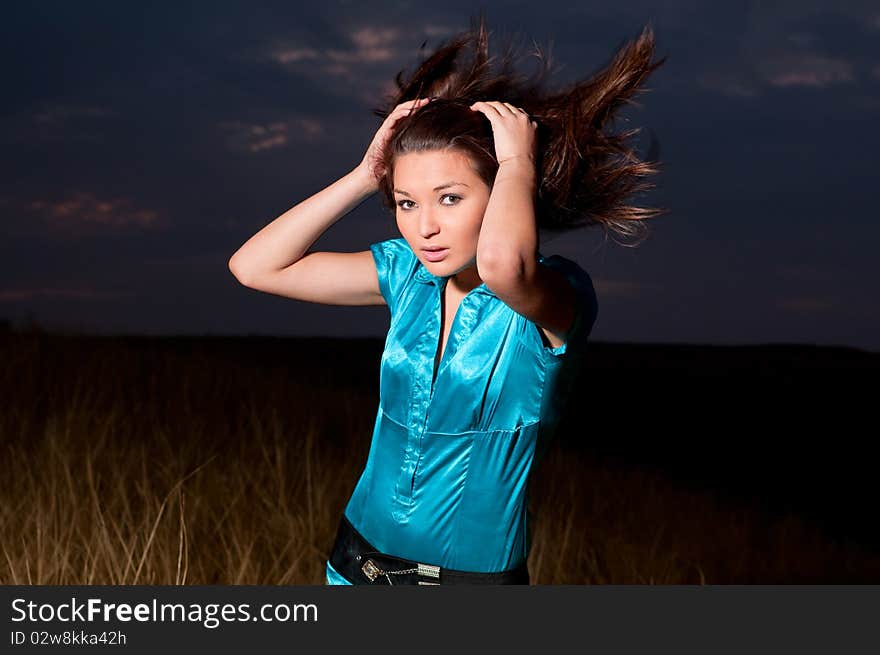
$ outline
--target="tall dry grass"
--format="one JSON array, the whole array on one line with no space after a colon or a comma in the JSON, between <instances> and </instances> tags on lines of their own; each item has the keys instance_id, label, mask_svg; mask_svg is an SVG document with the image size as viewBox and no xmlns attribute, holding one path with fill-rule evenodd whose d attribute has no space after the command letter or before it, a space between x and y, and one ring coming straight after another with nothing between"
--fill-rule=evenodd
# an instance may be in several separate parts
<instances>
[{"instance_id":1,"label":"tall dry grass","mask_svg":"<svg viewBox=\"0 0 880 655\"><path fill-rule=\"evenodd\" d=\"M3 411L0 415L0 584L323 584L325 560L342 510L365 462L376 405L375 389L351 382L358 377L333 366L333 356L297 356L279 340L254 349L241 341L86 338L10 333L1 338ZM778 517L680 485L656 472L628 469L561 446L551 451L535 478L531 508L537 518L529 566L534 584L649 584L861 582L877 580L880 566L878 555L831 539L795 516Z\"/></svg>"}]
</instances>

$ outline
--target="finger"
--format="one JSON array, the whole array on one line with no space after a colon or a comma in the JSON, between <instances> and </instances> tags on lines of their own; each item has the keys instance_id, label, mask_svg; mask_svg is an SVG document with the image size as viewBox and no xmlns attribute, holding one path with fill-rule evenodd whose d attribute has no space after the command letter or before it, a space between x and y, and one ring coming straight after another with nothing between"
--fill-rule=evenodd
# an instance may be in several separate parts
<instances>
[{"instance_id":1,"label":"finger","mask_svg":"<svg viewBox=\"0 0 880 655\"><path fill-rule=\"evenodd\" d=\"M435 98L420 98L414 100L403 108L409 112L413 112L432 101Z\"/></svg>"},{"instance_id":2,"label":"finger","mask_svg":"<svg viewBox=\"0 0 880 655\"><path fill-rule=\"evenodd\" d=\"M505 116L509 116L513 114L507 103L498 101L489 101L489 103L492 107L498 111L499 115Z\"/></svg>"},{"instance_id":3,"label":"finger","mask_svg":"<svg viewBox=\"0 0 880 655\"><path fill-rule=\"evenodd\" d=\"M499 115L506 116L511 116L516 114L512 106L505 102L497 101L489 101L489 104L498 111Z\"/></svg>"},{"instance_id":4,"label":"finger","mask_svg":"<svg viewBox=\"0 0 880 655\"><path fill-rule=\"evenodd\" d=\"M477 101L470 108L482 111L486 114L487 118L498 117L502 115L497 106L492 102Z\"/></svg>"},{"instance_id":5,"label":"finger","mask_svg":"<svg viewBox=\"0 0 880 655\"><path fill-rule=\"evenodd\" d=\"M509 110L514 115L518 114L522 114L526 113L519 108L515 106L508 102L500 103Z\"/></svg>"},{"instance_id":6,"label":"finger","mask_svg":"<svg viewBox=\"0 0 880 655\"><path fill-rule=\"evenodd\" d=\"M432 99L425 98L421 99L417 99L399 104L387 117L396 120L403 116L410 115L416 108L420 107ZM415 107L417 103L419 107Z\"/></svg>"},{"instance_id":7,"label":"finger","mask_svg":"<svg viewBox=\"0 0 880 655\"><path fill-rule=\"evenodd\" d=\"M399 106L396 110L400 113L406 113L414 111L424 103L420 100L416 100Z\"/></svg>"},{"instance_id":8,"label":"finger","mask_svg":"<svg viewBox=\"0 0 880 655\"><path fill-rule=\"evenodd\" d=\"M431 98L418 98L398 104L392 111L392 113L400 113L409 111L417 107L417 106L421 106L433 99Z\"/></svg>"}]
</instances>

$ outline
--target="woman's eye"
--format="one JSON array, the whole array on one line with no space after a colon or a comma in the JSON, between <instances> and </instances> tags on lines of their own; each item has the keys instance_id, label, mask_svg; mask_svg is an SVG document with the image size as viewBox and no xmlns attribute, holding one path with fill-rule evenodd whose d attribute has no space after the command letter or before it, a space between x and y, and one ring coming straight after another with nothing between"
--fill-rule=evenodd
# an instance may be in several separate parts
<instances>
[{"instance_id":1,"label":"woman's eye","mask_svg":"<svg viewBox=\"0 0 880 655\"><path fill-rule=\"evenodd\" d=\"M452 198L456 200L456 202L448 203L441 203L448 205L446 206L457 204L457 200L461 200L461 197L454 194L444 194L441 198L441 202L443 198ZM408 206L404 206L404 203L410 203L414 201L406 199L402 200L398 201L397 205L402 209L407 210Z\"/></svg>"}]
</instances>

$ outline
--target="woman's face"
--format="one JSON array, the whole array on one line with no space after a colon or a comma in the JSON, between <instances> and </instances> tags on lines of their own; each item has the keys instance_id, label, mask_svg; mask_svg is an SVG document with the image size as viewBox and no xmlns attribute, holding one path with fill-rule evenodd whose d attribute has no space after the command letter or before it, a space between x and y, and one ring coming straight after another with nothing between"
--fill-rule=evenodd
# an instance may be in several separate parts
<instances>
[{"instance_id":1,"label":"woman's face","mask_svg":"<svg viewBox=\"0 0 880 655\"><path fill-rule=\"evenodd\" d=\"M425 267L433 274L440 277L451 276L476 264L477 245L483 218L492 191L471 167L468 158L458 150L407 153L395 159L393 180L397 224L400 232ZM427 247L442 247L447 249L434 256L423 250Z\"/></svg>"}]
</instances>

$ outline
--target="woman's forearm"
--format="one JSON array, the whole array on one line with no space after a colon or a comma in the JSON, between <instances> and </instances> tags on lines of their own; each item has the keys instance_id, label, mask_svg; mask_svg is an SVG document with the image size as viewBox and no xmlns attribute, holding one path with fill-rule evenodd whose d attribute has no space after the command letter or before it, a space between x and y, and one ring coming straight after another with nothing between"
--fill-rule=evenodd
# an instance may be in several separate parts
<instances>
[{"instance_id":1,"label":"woman's forearm","mask_svg":"<svg viewBox=\"0 0 880 655\"><path fill-rule=\"evenodd\" d=\"M279 216L255 234L237 250L229 260L229 269L240 280L283 269L301 258L316 240L331 226L377 190L377 184L365 168L359 166L327 187L299 203Z\"/></svg>"},{"instance_id":2,"label":"woman's forearm","mask_svg":"<svg viewBox=\"0 0 880 655\"><path fill-rule=\"evenodd\" d=\"M493 277L493 268L500 267L499 275L506 276L512 271L525 271L534 260L538 245L538 232L536 224L535 207L536 171L534 163L529 159L501 162L498 169L480 230L477 251L477 264L481 277Z\"/></svg>"}]
</instances>

